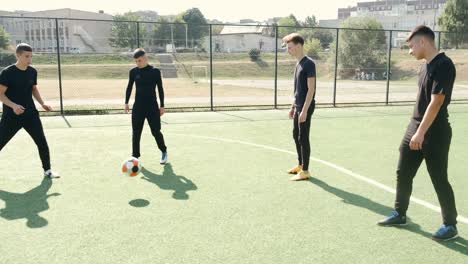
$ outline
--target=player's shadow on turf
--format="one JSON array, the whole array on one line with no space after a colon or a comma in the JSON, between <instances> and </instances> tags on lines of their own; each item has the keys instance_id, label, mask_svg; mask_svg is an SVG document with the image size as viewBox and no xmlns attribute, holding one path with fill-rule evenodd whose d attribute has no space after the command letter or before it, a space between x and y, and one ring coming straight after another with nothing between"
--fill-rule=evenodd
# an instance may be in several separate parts
<instances>
[{"instance_id":1,"label":"player's shadow on turf","mask_svg":"<svg viewBox=\"0 0 468 264\"><path fill-rule=\"evenodd\" d=\"M177 175L174 172L171 164L166 164L163 171L162 175L158 175L149 171L143 167L141 171L143 175L142 179L155 184L162 190L173 190L174 192L172 195L173 198L179 200L188 200L189 196L187 192L190 191L197 190L197 186L190 180L183 176Z\"/></svg>"},{"instance_id":2,"label":"player's shadow on turf","mask_svg":"<svg viewBox=\"0 0 468 264\"><path fill-rule=\"evenodd\" d=\"M394 209L388 206L380 204L360 195L348 192L329 185L326 183L316 178L311 178L310 182L328 192L342 199L344 203L350 204L359 207L369 210L385 217L389 215ZM441 245L453 250L461 253L468 256L468 241L462 237L458 237L458 238L448 242L444 242L438 243ZM423 236L427 238L431 239L432 234L422 229L421 230L421 226L413 222L408 217L408 225L403 227L397 227L401 230L406 230Z\"/></svg>"},{"instance_id":3,"label":"player's shadow on turf","mask_svg":"<svg viewBox=\"0 0 468 264\"><path fill-rule=\"evenodd\" d=\"M44 178L40 185L24 193L13 193L1 190L0 191L0 199L5 202L5 207L0 210L0 217L1 217L7 220L11 220L26 219L26 225L30 228L41 228L47 226L48 222L46 219L39 215L39 213L49 210L49 205L47 199L52 196L58 196L60 193L47 194L52 185L52 179Z\"/></svg>"}]
</instances>

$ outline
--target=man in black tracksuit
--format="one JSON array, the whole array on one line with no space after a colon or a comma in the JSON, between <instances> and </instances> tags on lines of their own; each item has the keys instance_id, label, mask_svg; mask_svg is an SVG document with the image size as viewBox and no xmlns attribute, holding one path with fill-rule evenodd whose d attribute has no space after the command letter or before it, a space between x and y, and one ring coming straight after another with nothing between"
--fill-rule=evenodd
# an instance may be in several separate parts
<instances>
[{"instance_id":1,"label":"man in black tracksuit","mask_svg":"<svg viewBox=\"0 0 468 264\"><path fill-rule=\"evenodd\" d=\"M53 110L50 106L45 104L41 96L37 87L37 71L29 65L32 63L32 49L28 44L22 43L16 47L16 52L17 60L16 64L6 67L0 74L0 99L3 103L3 111L0 123L0 151L8 143L21 128L25 129L27 133L31 136L38 148L44 171L44 176L50 178L59 178L60 176L51 170L49 149L40 118L32 97L34 97L41 105L44 110L49 111Z\"/></svg>"},{"instance_id":2,"label":"man in black tracksuit","mask_svg":"<svg viewBox=\"0 0 468 264\"><path fill-rule=\"evenodd\" d=\"M431 236L437 240L448 240L458 237L457 225L457 212L455 202L454 193L448 179L447 171L449 151L452 135L452 130L448 118L448 112L447 108L451 100L451 96L456 75L456 70L452 60L443 53L439 53L434 42L435 34L431 29L425 26L419 26L413 31L408 39L410 54L417 58L427 60L420 71L419 80L419 91L413 115L404 137L400 146L400 155L397 172L397 189L395 205L395 211L387 218L378 223L383 226L406 225L406 212L408 208L412 189L413 180L421 163L424 159L441 207L443 222L443 226Z\"/></svg>"},{"instance_id":3,"label":"man in black tracksuit","mask_svg":"<svg viewBox=\"0 0 468 264\"><path fill-rule=\"evenodd\" d=\"M164 106L164 93L161 74L160 70L148 64L148 60L145 51L141 48L134 51L134 58L137 66L129 71L129 82L126 90L125 109L127 113L130 111L129 102L134 82L136 85L135 101L132 110L132 121L133 137L132 141L133 149L133 157L140 158L140 141L145 119L148 120L152 133L162 154L160 164L167 164L167 148L165 144L163 135L161 132L161 121L160 117L165 113ZM161 107L158 106L156 92L157 85Z\"/></svg>"}]
</instances>

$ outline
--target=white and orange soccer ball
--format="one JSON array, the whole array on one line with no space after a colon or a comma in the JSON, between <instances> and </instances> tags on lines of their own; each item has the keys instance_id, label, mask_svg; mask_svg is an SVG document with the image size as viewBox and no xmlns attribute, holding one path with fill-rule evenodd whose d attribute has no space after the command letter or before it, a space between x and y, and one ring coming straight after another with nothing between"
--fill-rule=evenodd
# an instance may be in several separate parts
<instances>
[{"instance_id":1,"label":"white and orange soccer ball","mask_svg":"<svg viewBox=\"0 0 468 264\"><path fill-rule=\"evenodd\" d=\"M129 159L124 161L122 165L122 172L130 176L130 177L134 177L138 175L140 173L141 169L141 162L136 158L133 157Z\"/></svg>"}]
</instances>

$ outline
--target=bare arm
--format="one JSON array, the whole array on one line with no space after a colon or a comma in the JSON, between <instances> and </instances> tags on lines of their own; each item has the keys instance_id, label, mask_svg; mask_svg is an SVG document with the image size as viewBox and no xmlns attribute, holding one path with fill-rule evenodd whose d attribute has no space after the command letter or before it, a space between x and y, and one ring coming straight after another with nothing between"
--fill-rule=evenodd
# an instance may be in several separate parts
<instances>
[{"instance_id":1,"label":"bare arm","mask_svg":"<svg viewBox=\"0 0 468 264\"><path fill-rule=\"evenodd\" d=\"M294 99L289 112L289 118L292 118L290 119L294 118L295 106L295 99Z\"/></svg>"},{"instance_id":2,"label":"bare arm","mask_svg":"<svg viewBox=\"0 0 468 264\"><path fill-rule=\"evenodd\" d=\"M421 123L415 134L412 138L410 142L410 148L413 150L418 150L422 149L422 145L424 140L424 137L427 131L430 127L434 121L440 109L444 102L445 98L445 94L432 94L430 103L425 113Z\"/></svg>"},{"instance_id":3,"label":"bare arm","mask_svg":"<svg viewBox=\"0 0 468 264\"><path fill-rule=\"evenodd\" d=\"M52 109L52 107L48 105L45 104L41 96L38 88L36 84L35 86L34 84L32 92L33 96L36 100L43 108L43 109L47 111L51 111Z\"/></svg>"},{"instance_id":4,"label":"bare arm","mask_svg":"<svg viewBox=\"0 0 468 264\"><path fill-rule=\"evenodd\" d=\"M32 92L33 96L40 105L44 105L44 102L42 98L38 89L37 85L34 85L33 88Z\"/></svg>"}]
</instances>

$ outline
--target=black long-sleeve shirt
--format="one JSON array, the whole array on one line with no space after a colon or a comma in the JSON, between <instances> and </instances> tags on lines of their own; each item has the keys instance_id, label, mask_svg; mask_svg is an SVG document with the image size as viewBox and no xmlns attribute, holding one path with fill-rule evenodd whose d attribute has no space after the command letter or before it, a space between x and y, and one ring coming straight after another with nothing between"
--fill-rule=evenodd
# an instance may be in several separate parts
<instances>
[{"instance_id":1,"label":"black long-sleeve shirt","mask_svg":"<svg viewBox=\"0 0 468 264\"><path fill-rule=\"evenodd\" d=\"M142 68L135 67L129 71L129 80L126 91L126 96L125 103L128 104L132 92L133 84L136 83L135 105L144 104L140 106L150 104L157 104L156 92L155 90L157 85L160 104L161 107L164 107L164 93L161 75L161 71L158 69L150 65Z\"/></svg>"}]
</instances>

